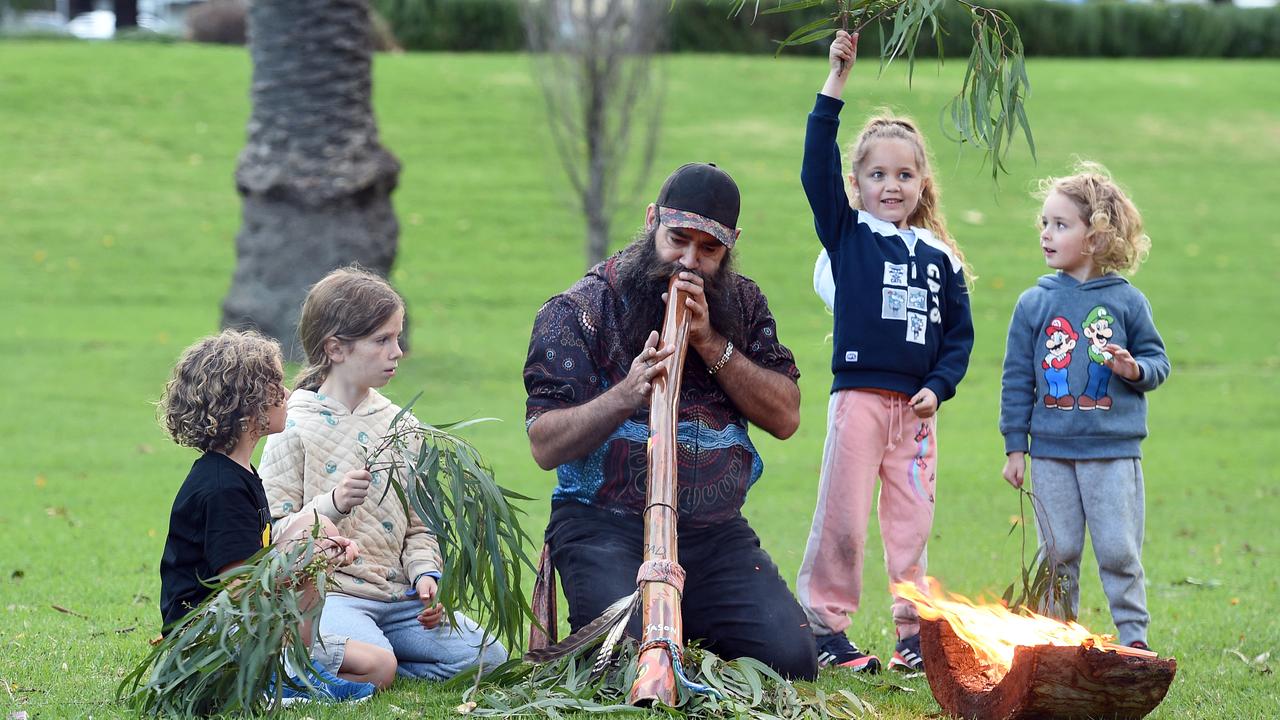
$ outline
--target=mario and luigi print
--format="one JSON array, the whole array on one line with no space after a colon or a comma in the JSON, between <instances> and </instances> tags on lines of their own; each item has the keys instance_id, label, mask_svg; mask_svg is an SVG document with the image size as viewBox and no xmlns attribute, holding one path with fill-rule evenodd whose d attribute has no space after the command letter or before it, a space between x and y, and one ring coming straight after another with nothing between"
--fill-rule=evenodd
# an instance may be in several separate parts
<instances>
[{"instance_id":1,"label":"mario and luigi print","mask_svg":"<svg viewBox=\"0 0 1280 720\"><path fill-rule=\"evenodd\" d=\"M1047 391L1043 399L1046 408L1055 408L1067 411L1109 410L1112 406L1112 398L1107 394L1112 373L1105 363L1113 357L1105 348L1111 341L1115 319L1104 306L1099 305L1089 311L1078 334L1067 317L1056 316L1044 327L1046 353L1041 363ZM1072 361L1072 354L1080 338L1082 333L1087 341L1088 380L1083 392L1076 398L1071 394L1068 381L1068 369Z\"/></svg>"}]
</instances>

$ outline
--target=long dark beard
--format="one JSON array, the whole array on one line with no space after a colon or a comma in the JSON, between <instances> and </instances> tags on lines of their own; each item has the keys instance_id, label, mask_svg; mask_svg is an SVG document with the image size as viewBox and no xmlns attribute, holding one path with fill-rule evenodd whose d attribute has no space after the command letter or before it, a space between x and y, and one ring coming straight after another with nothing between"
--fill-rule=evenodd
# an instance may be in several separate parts
<instances>
[{"instance_id":1,"label":"long dark beard","mask_svg":"<svg viewBox=\"0 0 1280 720\"><path fill-rule=\"evenodd\" d=\"M662 298L673 275L686 269L678 263L661 263L656 250L656 226L637 237L623 252L618 263L618 280L626 307L623 332L625 345L629 358L638 355L650 333L655 330L660 332L666 305ZM712 327L736 345L742 346L742 325L735 276L732 269L732 251L729 250L714 275L708 276L697 273L703 278Z\"/></svg>"}]
</instances>

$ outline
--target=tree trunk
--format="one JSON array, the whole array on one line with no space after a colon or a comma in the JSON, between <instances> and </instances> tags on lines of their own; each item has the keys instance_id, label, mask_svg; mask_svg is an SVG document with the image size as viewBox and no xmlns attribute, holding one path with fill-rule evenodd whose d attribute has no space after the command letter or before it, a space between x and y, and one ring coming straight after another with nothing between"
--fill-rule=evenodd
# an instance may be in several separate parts
<instances>
[{"instance_id":1,"label":"tree trunk","mask_svg":"<svg viewBox=\"0 0 1280 720\"><path fill-rule=\"evenodd\" d=\"M972 648L956 635L946 620L921 620L921 643L927 678L934 696L945 712L953 716L973 720L1083 720L1103 717L1136 720L1150 713L1164 698L1177 670L1174 659L1137 657L1091 647L1065 647L1044 645L1016 648L1010 672L994 684L986 675Z\"/></svg>"},{"instance_id":2,"label":"tree trunk","mask_svg":"<svg viewBox=\"0 0 1280 720\"><path fill-rule=\"evenodd\" d=\"M604 147L608 122L606 105L609 89L607 83L608 68L604 67L604 62L593 52L582 59L585 89L583 126L585 130L587 173L586 183L583 194L583 208L587 226L586 266L590 268L604 259L608 249L610 218L609 208L607 153L611 148Z\"/></svg>"},{"instance_id":3,"label":"tree trunk","mask_svg":"<svg viewBox=\"0 0 1280 720\"><path fill-rule=\"evenodd\" d=\"M543 90L553 142L578 206L586 221L585 257L588 268L603 259L608 251L611 221L629 189L623 187L626 177L633 174L636 192L643 185L655 155L661 109L660 86L651 82L650 59L664 35L667 5L656 0L523 0L521 6L535 65L535 73ZM630 154L633 130L638 126L644 131L638 158ZM635 172L624 172L630 160Z\"/></svg>"},{"instance_id":4,"label":"tree trunk","mask_svg":"<svg viewBox=\"0 0 1280 720\"><path fill-rule=\"evenodd\" d=\"M115 19L115 27L117 30L125 28L133 28L138 26L138 4L137 0L115 0L113 4Z\"/></svg>"},{"instance_id":5,"label":"tree trunk","mask_svg":"<svg viewBox=\"0 0 1280 720\"><path fill-rule=\"evenodd\" d=\"M380 143L371 105L371 63L370 22L367 0L254 0L249 11L249 46L253 62L252 111L235 181L243 202L242 227L236 239L237 262L231 286L222 306L223 327L254 327L279 340L290 358L300 360L302 352L296 341L297 318L307 289L331 270L354 262L385 276L395 260L399 227L389 198L397 183L400 164Z\"/></svg>"}]
</instances>

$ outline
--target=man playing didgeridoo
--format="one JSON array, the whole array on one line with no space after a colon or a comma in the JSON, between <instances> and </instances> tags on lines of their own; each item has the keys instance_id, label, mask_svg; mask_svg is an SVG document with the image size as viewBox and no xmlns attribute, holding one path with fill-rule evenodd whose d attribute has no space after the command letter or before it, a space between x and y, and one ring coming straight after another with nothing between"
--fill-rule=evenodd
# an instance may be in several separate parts
<instances>
[{"instance_id":1,"label":"man playing didgeridoo","mask_svg":"<svg viewBox=\"0 0 1280 720\"><path fill-rule=\"evenodd\" d=\"M575 630L595 619L612 602L633 592L642 558L651 385L672 348L657 348L669 281L676 274L690 312L689 346L680 389L677 442L679 564L685 569L682 610L685 635L726 659L749 655L790 678L809 679L816 674L816 651L806 617L740 511L748 489L760 476L764 466L748 435L748 422L782 439L794 434L799 422L799 373L790 351L781 344L765 296L754 282L732 270L733 248L738 238L739 190L728 174L711 164L693 163L680 167L664 182L655 204L647 206L645 230L625 249L596 266L570 288L549 300L537 314L523 376L528 394L526 425L534 458L541 467L558 471L546 539L569 606L569 623ZM640 638L640 615L634 615L627 630L632 637Z\"/></svg>"}]
</instances>

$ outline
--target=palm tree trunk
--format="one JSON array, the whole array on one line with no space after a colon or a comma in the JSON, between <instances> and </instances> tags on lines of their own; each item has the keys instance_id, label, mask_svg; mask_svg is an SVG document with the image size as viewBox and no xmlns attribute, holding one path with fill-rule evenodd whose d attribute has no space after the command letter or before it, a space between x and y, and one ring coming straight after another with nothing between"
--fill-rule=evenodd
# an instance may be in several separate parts
<instances>
[{"instance_id":1,"label":"palm tree trunk","mask_svg":"<svg viewBox=\"0 0 1280 720\"><path fill-rule=\"evenodd\" d=\"M249 46L253 62L252 113L235 177L243 205L242 226L236 238L237 263L230 289L222 305L223 327L255 327L282 342L288 356L298 360L302 350L296 346L296 323L305 291L330 270L353 262L386 276L396 257L399 227L389 197L396 186L401 164L380 143L372 108L370 22L367 0L254 0L249 9Z\"/></svg>"}]
</instances>

